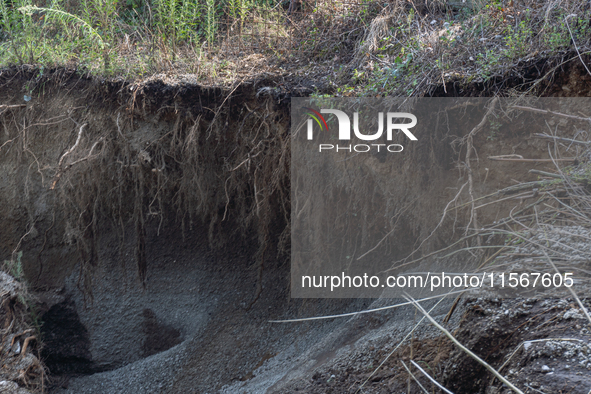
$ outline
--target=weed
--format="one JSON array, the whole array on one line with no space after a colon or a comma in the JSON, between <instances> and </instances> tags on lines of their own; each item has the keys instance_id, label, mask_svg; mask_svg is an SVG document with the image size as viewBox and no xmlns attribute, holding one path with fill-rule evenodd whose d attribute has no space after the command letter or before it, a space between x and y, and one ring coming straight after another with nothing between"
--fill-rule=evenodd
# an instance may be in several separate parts
<instances>
[{"instance_id":1,"label":"weed","mask_svg":"<svg viewBox=\"0 0 591 394\"><path fill-rule=\"evenodd\" d=\"M4 266L6 271L14 278L20 282L24 282L24 273L21 259L24 252L20 251L16 253L16 259L6 260L4 262Z\"/></svg>"},{"instance_id":2,"label":"weed","mask_svg":"<svg viewBox=\"0 0 591 394\"><path fill-rule=\"evenodd\" d=\"M518 58L526 55L530 46L530 40L533 33L529 24L524 20L518 24L516 28L509 26L506 37L504 39L507 47L506 54L509 58Z\"/></svg>"},{"instance_id":3,"label":"weed","mask_svg":"<svg viewBox=\"0 0 591 394\"><path fill-rule=\"evenodd\" d=\"M503 124L495 120L491 119L490 121L489 119L489 130L490 128L489 134L487 137L487 141L494 141L497 139L498 133L502 125Z\"/></svg>"},{"instance_id":4,"label":"weed","mask_svg":"<svg viewBox=\"0 0 591 394\"><path fill-rule=\"evenodd\" d=\"M205 26L206 35L205 33L207 43L212 46L215 38L215 34L217 29L216 13L215 6L215 0L206 0L206 28Z\"/></svg>"},{"instance_id":5,"label":"weed","mask_svg":"<svg viewBox=\"0 0 591 394\"><path fill-rule=\"evenodd\" d=\"M400 7L371 0L363 0L352 4L323 0L301 3L301 14L288 12L289 3L266 0L154 0L150 2L135 0L83 0L76 2L53 0L45 2L43 7L34 5L32 0L14 0L0 2L0 64L42 64L53 67L65 63L107 75L120 74L131 78L166 71L197 73L197 78L229 78L218 64L223 58L234 65L230 68L239 72L240 67L258 71L258 66L239 63L248 55L267 56L267 62L277 66L287 61L293 66L307 64L309 60L339 60L348 63L347 71L341 71L340 76L351 75L354 68L364 75L345 82L341 93L353 91L369 94L380 93L406 95L417 87L440 83L449 75L463 75L468 80L487 80L502 73L525 57L552 51L570 51L576 44L582 53L591 47L590 21L591 11L573 2L561 7L554 7L552 2L534 9L515 1L511 5L499 0L478 0L479 7L460 7L453 13L440 1L425 14L412 7Z\"/></svg>"},{"instance_id":6,"label":"weed","mask_svg":"<svg viewBox=\"0 0 591 394\"><path fill-rule=\"evenodd\" d=\"M493 74L495 69L501 64L501 60L502 54L497 51L493 49L489 49L485 51L487 52L477 54L476 63L482 71L482 75L485 80L488 80Z\"/></svg>"},{"instance_id":7,"label":"weed","mask_svg":"<svg viewBox=\"0 0 591 394\"><path fill-rule=\"evenodd\" d=\"M37 335L40 338L42 322L40 318L36 304L26 292L18 293L18 301L25 306L29 314L30 319L36 329ZM12 261L6 260L4 263L5 268L10 275L19 282L26 286L26 282L21 260L23 252L19 251L16 255L16 261Z\"/></svg>"},{"instance_id":8,"label":"weed","mask_svg":"<svg viewBox=\"0 0 591 394\"><path fill-rule=\"evenodd\" d=\"M49 28L52 21L59 23L65 28L65 35L75 37L68 26L79 27L90 41L90 45L86 47L92 51L98 49L103 58L105 68L109 67L109 59L108 44L90 22L60 9L58 3L53 4L57 8L45 8L29 5L24 6L19 8L19 11L24 14L24 20L31 17L35 14L44 14L46 17L40 28L46 30ZM35 59L31 55L30 63L34 63ZM67 42L70 40L60 40Z\"/></svg>"}]
</instances>

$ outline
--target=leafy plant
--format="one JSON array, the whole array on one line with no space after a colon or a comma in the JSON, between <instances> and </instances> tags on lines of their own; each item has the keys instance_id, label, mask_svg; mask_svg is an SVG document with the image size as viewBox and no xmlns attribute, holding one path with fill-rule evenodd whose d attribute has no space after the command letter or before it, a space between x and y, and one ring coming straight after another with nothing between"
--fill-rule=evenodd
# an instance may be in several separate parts
<instances>
[{"instance_id":1,"label":"leafy plant","mask_svg":"<svg viewBox=\"0 0 591 394\"><path fill-rule=\"evenodd\" d=\"M217 29L217 25L215 5L215 0L206 0L206 28L205 26L206 34L206 40L210 46L213 44L215 36Z\"/></svg>"},{"instance_id":2,"label":"leafy plant","mask_svg":"<svg viewBox=\"0 0 591 394\"><path fill-rule=\"evenodd\" d=\"M479 53L476 58L476 63L479 67L481 71L481 75L482 75L486 81L490 78L494 70L500 63L502 55L502 52L492 49L488 49L483 53Z\"/></svg>"},{"instance_id":3,"label":"leafy plant","mask_svg":"<svg viewBox=\"0 0 591 394\"><path fill-rule=\"evenodd\" d=\"M20 251L16 253L16 259L6 260L4 261L4 265L8 273L18 281L23 283L24 279L24 273L21 259L24 252Z\"/></svg>"},{"instance_id":4,"label":"leafy plant","mask_svg":"<svg viewBox=\"0 0 591 394\"><path fill-rule=\"evenodd\" d=\"M19 10L24 14L29 16L36 12L43 12L48 15L48 19L52 18L65 24L69 24L78 25L87 32L89 37L97 42L97 43L101 48L105 48L106 44L101 35L94 29L90 23L75 15L66 12L59 9L45 8L29 5L28 6L20 7Z\"/></svg>"},{"instance_id":5,"label":"leafy plant","mask_svg":"<svg viewBox=\"0 0 591 394\"><path fill-rule=\"evenodd\" d=\"M522 20L515 29L509 26L507 36L505 37L505 41L507 48L506 52L508 57L512 58L524 56L528 50L530 38L533 34L531 28L530 23L524 20Z\"/></svg>"},{"instance_id":6,"label":"leafy plant","mask_svg":"<svg viewBox=\"0 0 591 394\"><path fill-rule=\"evenodd\" d=\"M78 16L59 9L57 1L54 5L57 8L46 8L29 5L21 7L18 10L24 15L24 19L31 18L32 15L41 13L46 16L42 26L47 29L51 20L60 24L69 32L69 27L76 27L80 28L91 42L90 49L93 50L93 44L103 58L104 69L108 69L110 61L108 48L108 44L90 22ZM35 61L31 59L32 64Z\"/></svg>"},{"instance_id":7,"label":"leafy plant","mask_svg":"<svg viewBox=\"0 0 591 394\"><path fill-rule=\"evenodd\" d=\"M249 7L250 5L247 0L228 0L228 6L230 15L234 21L238 21L240 29L242 29L244 21L248 13Z\"/></svg>"}]
</instances>

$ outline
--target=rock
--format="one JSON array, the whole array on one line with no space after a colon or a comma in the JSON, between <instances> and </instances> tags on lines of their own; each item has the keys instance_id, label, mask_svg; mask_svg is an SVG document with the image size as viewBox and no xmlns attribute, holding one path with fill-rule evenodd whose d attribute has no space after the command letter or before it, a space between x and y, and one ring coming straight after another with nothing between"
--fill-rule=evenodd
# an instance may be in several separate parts
<instances>
[{"instance_id":1,"label":"rock","mask_svg":"<svg viewBox=\"0 0 591 394\"><path fill-rule=\"evenodd\" d=\"M4 381L0 381L0 394L31 394L31 392L25 389L18 386L15 382L3 380Z\"/></svg>"}]
</instances>

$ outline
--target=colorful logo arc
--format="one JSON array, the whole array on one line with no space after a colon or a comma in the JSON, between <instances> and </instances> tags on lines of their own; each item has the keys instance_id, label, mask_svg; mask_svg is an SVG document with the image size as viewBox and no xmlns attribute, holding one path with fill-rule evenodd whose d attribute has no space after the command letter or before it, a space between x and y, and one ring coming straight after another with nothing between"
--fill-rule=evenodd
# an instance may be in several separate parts
<instances>
[{"instance_id":1,"label":"colorful logo arc","mask_svg":"<svg viewBox=\"0 0 591 394\"><path fill-rule=\"evenodd\" d=\"M304 107L305 110L312 111L310 112L305 113L315 120L319 126L322 131L323 129L323 123L324 125L324 129L325 127L328 132L328 127L326 122L323 116L317 111L313 109L308 107ZM321 124L320 120L321 121L323 122Z\"/></svg>"}]
</instances>

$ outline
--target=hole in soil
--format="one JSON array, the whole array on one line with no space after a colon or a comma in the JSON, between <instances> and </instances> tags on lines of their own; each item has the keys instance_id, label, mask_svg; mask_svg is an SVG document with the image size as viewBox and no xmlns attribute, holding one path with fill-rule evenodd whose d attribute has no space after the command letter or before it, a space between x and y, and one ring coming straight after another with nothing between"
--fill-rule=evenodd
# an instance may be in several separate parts
<instances>
[{"instance_id":1,"label":"hole in soil","mask_svg":"<svg viewBox=\"0 0 591 394\"><path fill-rule=\"evenodd\" d=\"M52 375L57 376L63 376L86 375L115 369L121 366L119 362L111 365L103 364L99 365L93 361L91 350L92 345L88 329L82 324L74 301L68 299L53 306L42 316L43 326L44 346L42 350L42 356ZM144 358L165 351L182 342L181 332L175 328L162 322L151 309L145 308L141 313L143 332L143 337L138 339L142 342L141 357ZM123 360L123 365L128 364Z\"/></svg>"},{"instance_id":2,"label":"hole in soil","mask_svg":"<svg viewBox=\"0 0 591 394\"><path fill-rule=\"evenodd\" d=\"M88 331L80 321L74 302L70 300L66 300L51 307L42 317L43 324L42 328L44 345L42 351L42 357L50 371L53 375L76 374L86 374L94 372L93 367Z\"/></svg>"},{"instance_id":3,"label":"hole in soil","mask_svg":"<svg viewBox=\"0 0 591 394\"><path fill-rule=\"evenodd\" d=\"M150 309L146 308L143 311L145 339L143 346L143 353L145 357L159 353L169 349L174 346L182 342L181 334L180 331L168 325L159 322L154 312Z\"/></svg>"}]
</instances>

